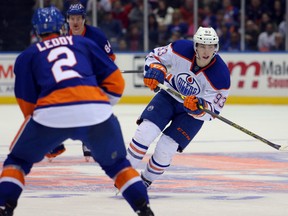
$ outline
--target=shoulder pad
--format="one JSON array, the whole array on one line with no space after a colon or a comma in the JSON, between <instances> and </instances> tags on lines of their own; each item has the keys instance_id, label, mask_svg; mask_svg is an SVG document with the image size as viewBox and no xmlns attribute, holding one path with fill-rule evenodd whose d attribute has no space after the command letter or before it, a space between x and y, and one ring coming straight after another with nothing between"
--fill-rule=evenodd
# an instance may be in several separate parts
<instances>
[{"instance_id":1,"label":"shoulder pad","mask_svg":"<svg viewBox=\"0 0 288 216\"><path fill-rule=\"evenodd\" d=\"M225 89L229 89L231 84L230 77L230 72L226 64L219 55L216 54L215 56L215 60L214 61L204 72L205 75L210 82L210 83L214 88L218 90Z\"/></svg>"},{"instance_id":2,"label":"shoulder pad","mask_svg":"<svg viewBox=\"0 0 288 216\"><path fill-rule=\"evenodd\" d=\"M189 40L178 40L174 42L173 42L171 46L174 53L188 59L192 59L194 55L194 46L193 41Z\"/></svg>"}]
</instances>

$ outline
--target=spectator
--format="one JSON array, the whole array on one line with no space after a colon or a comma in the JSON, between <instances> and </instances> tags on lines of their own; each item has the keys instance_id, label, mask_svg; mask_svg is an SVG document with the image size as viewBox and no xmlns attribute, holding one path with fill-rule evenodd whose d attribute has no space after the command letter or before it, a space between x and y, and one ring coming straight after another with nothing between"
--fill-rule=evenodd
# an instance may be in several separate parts
<instances>
[{"instance_id":1,"label":"spectator","mask_svg":"<svg viewBox=\"0 0 288 216\"><path fill-rule=\"evenodd\" d=\"M216 12L216 16L215 29L217 33L221 35L221 28L223 24L224 17L224 13L223 9L221 9Z\"/></svg>"},{"instance_id":2,"label":"spectator","mask_svg":"<svg viewBox=\"0 0 288 216\"><path fill-rule=\"evenodd\" d=\"M214 13L221 9L222 9L222 2L219 0L207 0L205 3L205 5L209 5L208 6Z\"/></svg>"},{"instance_id":3,"label":"spectator","mask_svg":"<svg viewBox=\"0 0 288 216\"><path fill-rule=\"evenodd\" d=\"M121 52L129 50L128 49L127 41L123 38L122 37L119 41L119 43L118 47L115 48L116 51L117 49L118 53L120 51Z\"/></svg>"},{"instance_id":4,"label":"spectator","mask_svg":"<svg viewBox=\"0 0 288 216\"><path fill-rule=\"evenodd\" d=\"M141 0L136 0L134 3L134 5L132 9L129 13L129 16L128 14L130 24L136 24L140 27L142 28L143 26L144 19L143 21L144 8L143 1Z\"/></svg>"},{"instance_id":5,"label":"spectator","mask_svg":"<svg viewBox=\"0 0 288 216\"><path fill-rule=\"evenodd\" d=\"M111 4L110 0L97 0L96 6L97 12L97 20L102 20L106 13L106 12L110 12L112 7ZM92 12L93 6L93 2L95 2L95 0L88 0L86 10L87 8L87 21L90 23L94 22L93 21Z\"/></svg>"},{"instance_id":6,"label":"spectator","mask_svg":"<svg viewBox=\"0 0 288 216\"><path fill-rule=\"evenodd\" d=\"M275 22L276 22L277 25L279 25L283 19L284 13L285 13L285 9L284 5L281 4L281 0L275 0L273 4L273 10L271 12L271 19Z\"/></svg>"},{"instance_id":7,"label":"spectator","mask_svg":"<svg viewBox=\"0 0 288 216\"><path fill-rule=\"evenodd\" d=\"M187 26L188 24L188 27L186 37L193 37L194 34L196 30L195 29L195 25L193 21L193 18L190 18L188 21ZM201 26L202 20L200 16L199 15L198 21L198 25Z\"/></svg>"},{"instance_id":8,"label":"spectator","mask_svg":"<svg viewBox=\"0 0 288 216\"><path fill-rule=\"evenodd\" d=\"M233 32L238 31L239 25L239 9L232 4L231 1L232 0L223 0L223 5L224 17L223 21L227 27L228 27L229 31Z\"/></svg>"},{"instance_id":9,"label":"spectator","mask_svg":"<svg viewBox=\"0 0 288 216\"><path fill-rule=\"evenodd\" d=\"M122 26L120 21L115 19L113 19L113 16L111 12L105 12L103 19L99 24L100 29L105 33L108 39L111 44L112 49L113 48L118 46L118 42L119 40L123 35L122 30Z\"/></svg>"},{"instance_id":10,"label":"spectator","mask_svg":"<svg viewBox=\"0 0 288 216\"><path fill-rule=\"evenodd\" d=\"M184 0L184 2L182 6L181 5L179 9L182 16L182 19L187 23L192 20L193 20L194 3L194 0ZM201 11L202 10L198 11L198 13L201 12Z\"/></svg>"},{"instance_id":11,"label":"spectator","mask_svg":"<svg viewBox=\"0 0 288 216\"><path fill-rule=\"evenodd\" d=\"M240 34L237 32L231 32L231 37L230 42L228 47L228 51L235 51L233 52L237 51L237 52L241 50L240 39Z\"/></svg>"},{"instance_id":12,"label":"spectator","mask_svg":"<svg viewBox=\"0 0 288 216\"><path fill-rule=\"evenodd\" d=\"M180 10L176 9L177 10L174 10L172 18L172 23L167 26L166 35L166 40L168 40L172 34L172 33L176 31L180 33L181 37L182 37L186 36L188 29L188 25L182 18L182 13L181 15Z\"/></svg>"},{"instance_id":13,"label":"spectator","mask_svg":"<svg viewBox=\"0 0 288 216\"><path fill-rule=\"evenodd\" d=\"M135 0L121 0L122 5L125 6L131 4L133 4L131 3Z\"/></svg>"},{"instance_id":14,"label":"spectator","mask_svg":"<svg viewBox=\"0 0 288 216\"><path fill-rule=\"evenodd\" d=\"M261 0L251 0L249 4L249 1L246 8L246 19L253 20L257 25L261 23L260 22L262 14L269 11L266 5L261 2Z\"/></svg>"},{"instance_id":15,"label":"spectator","mask_svg":"<svg viewBox=\"0 0 288 216\"><path fill-rule=\"evenodd\" d=\"M110 12L112 8L112 5L110 0L97 0L97 11L102 12ZM87 12L88 12L92 11L93 1L96 1L94 0L88 0L87 5Z\"/></svg>"},{"instance_id":16,"label":"spectator","mask_svg":"<svg viewBox=\"0 0 288 216\"><path fill-rule=\"evenodd\" d=\"M163 46L167 44L167 40L166 36L167 26L163 25L161 26L160 24L158 27L158 36L159 46Z\"/></svg>"},{"instance_id":17,"label":"spectator","mask_svg":"<svg viewBox=\"0 0 288 216\"><path fill-rule=\"evenodd\" d=\"M252 20L248 20L246 23L245 34L245 50L250 51L257 51L258 49L257 44L259 32L259 28L258 27Z\"/></svg>"},{"instance_id":18,"label":"spectator","mask_svg":"<svg viewBox=\"0 0 288 216\"><path fill-rule=\"evenodd\" d=\"M171 23L172 21L172 15L174 11L175 10L171 7L167 5L166 0L159 0L158 3L158 8L157 8L153 11L154 15L155 13L156 19L159 25L167 25Z\"/></svg>"},{"instance_id":19,"label":"spectator","mask_svg":"<svg viewBox=\"0 0 288 216\"><path fill-rule=\"evenodd\" d=\"M264 52L271 51L272 47L275 46L275 34L276 34L273 23L268 23L266 26L266 31L260 33L260 34L258 38L258 45L257 43L258 49L259 51Z\"/></svg>"},{"instance_id":20,"label":"spectator","mask_svg":"<svg viewBox=\"0 0 288 216\"><path fill-rule=\"evenodd\" d=\"M184 38L180 36L182 35L178 32L176 31L174 32L172 32L172 34L170 38L168 39L168 43L173 43L173 42Z\"/></svg>"},{"instance_id":21,"label":"spectator","mask_svg":"<svg viewBox=\"0 0 288 216\"><path fill-rule=\"evenodd\" d=\"M114 19L120 20L120 21L122 25L122 31L126 33L129 26L129 20L128 15L132 8L132 4L123 5L120 0L117 0L113 2L112 7L111 13L112 13Z\"/></svg>"},{"instance_id":22,"label":"spectator","mask_svg":"<svg viewBox=\"0 0 288 216\"><path fill-rule=\"evenodd\" d=\"M285 49L285 43L283 35L281 33L277 32L275 35L275 43L276 44L272 45L271 50L276 51L284 51Z\"/></svg>"},{"instance_id":23,"label":"spectator","mask_svg":"<svg viewBox=\"0 0 288 216\"><path fill-rule=\"evenodd\" d=\"M228 50L230 43L231 37L231 33L228 28L224 23L223 25L222 23L221 28L219 32L219 44L221 51L228 51Z\"/></svg>"},{"instance_id":24,"label":"spectator","mask_svg":"<svg viewBox=\"0 0 288 216\"><path fill-rule=\"evenodd\" d=\"M269 14L267 13L263 13L261 17L260 23L258 25L260 29L260 32L262 32L266 30L266 25L271 22L272 22L272 21Z\"/></svg>"},{"instance_id":25,"label":"spectator","mask_svg":"<svg viewBox=\"0 0 288 216\"><path fill-rule=\"evenodd\" d=\"M203 10L204 14L203 19L201 25L201 26L208 27L213 27L215 30L216 26L216 17L215 12L211 10L210 6L206 5Z\"/></svg>"},{"instance_id":26,"label":"spectator","mask_svg":"<svg viewBox=\"0 0 288 216\"><path fill-rule=\"evenodd\" d=\"M148 0L148 2L152 10L156 9L158 6L158 0Z\"/></svg>"},{"instance_id":27,"label":"spectator","mask_svg":"<svg viewBox=\"0 0 288 216\"><path fill-rule=\"evenodd\" d=\"M148 20L149 36L149 50L153 49L156 45L157 47L159 42L159 37L158 22L157 22L155 14L151 13L152 14L149 14Z\"/></svg>"},{"instance_id":28,"label":"spectator","mask_svg":"<svg viewBox=\"0 0 288 216\"><path fill-rule=\"evenodd\" d=\"M286 33L286 26L285 13L283 17L285 18L281 21L281 22L278 27L278 31L285 37Z\"/></svg>"},{"instance_id":29,"label":"spectator","mask_svg":"<svg viewBox=\"0 0 288 216\"><path fill-rule=\"evenodd\" d=\"M179 9L183 4L183 0L176 0L178 1L172 0L166 0L167 5L175 9Z\"/></svg>"},{"instance_id":30,"label":"spectator","mask_svg":"<svg viewBox=\"0 0 288 216\"><path fill-rule=\"evenodd\" d=\"M137 23L130 25L127 37L128 49L131 51L143 51L143 32L141 31L139 26L138 26Z\"/></svg>"}]
</instances>

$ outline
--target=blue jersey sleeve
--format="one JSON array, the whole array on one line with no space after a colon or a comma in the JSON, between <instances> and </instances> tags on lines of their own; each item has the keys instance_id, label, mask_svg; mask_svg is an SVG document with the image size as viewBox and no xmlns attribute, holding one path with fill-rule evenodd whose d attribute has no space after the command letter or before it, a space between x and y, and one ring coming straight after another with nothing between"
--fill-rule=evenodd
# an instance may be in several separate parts
<instances>
[{"instance_id":1,"label":"blue jersey sleeve","mask_svg":"<svg viewBox=\"0 0 288 216\"><path fill-rule=\"evenodd\" d=\"M96 43L108 56L112 56L114 53L110 44L109 41L104 33L101 29L91 26L86 25L86 32L84 36L85 37L90 39Z\"/></svg>"},{"instance_id":2,"label":"blue jersey sleeve","mask_svg":"<svg viewBox=\"0 0 288 216\"><path fill-rule=\"evenodd\" d=\"M15 90L14 88L15 96L16 98L34 104L36 104L38 96L39 91L33 74L33 58L34 54L33 52L33 48L30 48L19 55L16 60L14 67L15 79ZM21 80L25 80L24 82Z\"/></svg>"},{"instance_id":3,"label":"blue jersey sleeve","mask_svg":"<svg viewBox=\"0 0 288 216\"><path fill-rule=\"evenodd\" d=\"M92 63L92 67L94 72L95 73L98 84L100 85L104 79L105 79L118 68L115 64L111 59L107 58L107 54L99 46L97 42L97 45L94 41L84 38L77 38L79 42L80 45L81 43L80 49L82 45L83 46L84 46L82 50L86 50L85 49L84 47L88 45L89 49L88 48L90 55L90 59Z\"/></svg>"}]
</instances>

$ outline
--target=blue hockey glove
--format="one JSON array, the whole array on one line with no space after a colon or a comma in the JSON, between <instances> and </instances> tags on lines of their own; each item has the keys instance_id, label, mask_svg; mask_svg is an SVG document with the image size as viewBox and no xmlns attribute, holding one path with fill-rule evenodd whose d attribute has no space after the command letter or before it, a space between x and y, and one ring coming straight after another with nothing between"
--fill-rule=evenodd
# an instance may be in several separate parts
<instances>
[{"instance_id":1,"label":"blue hockey glove","mask_svg":"<svg viewBox=\"0 0 288 216\"><path fill-rule=\"evenodd\" d=\"M199 110L199 105L206 108L207 107L207 103L204 99L196 97L195 95L189 95L191 96L187 96L184 100L183 107L184 105L184 110L188 113L192 115L199 116L200 116L204 115L204 111L200 109Z\"/></svg>"},{"instance_id":2,"label":"blue hockey glove","mask_svg":"<svg viewBox=\"0 0 288 216\"><path fill-rule=\"evenodd\" d=\"M158 89L160 88L157 86L160 82L163 85L166 74L166 68L164 65L160 64L150 64L150 67L146 72L144 76L144 84L152 90L154 91Z\"/></svg>"}]
</instances>

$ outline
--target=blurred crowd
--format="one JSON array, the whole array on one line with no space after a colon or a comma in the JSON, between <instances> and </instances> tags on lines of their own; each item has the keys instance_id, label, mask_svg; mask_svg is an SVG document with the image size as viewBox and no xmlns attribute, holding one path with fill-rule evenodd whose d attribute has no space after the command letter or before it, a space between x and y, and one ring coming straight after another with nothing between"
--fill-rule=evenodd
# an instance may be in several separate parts
<instances>
[{"instance_id":1,"label":"blurred crowd","mask_svg":"<svg viewBox=\"0 0 288 216\"><path fill-rule=\"evenodd\" d=\"M143 26L144 0L97 0L97 26L101 28L105 33L111 44L114 51L143 51ZM286 0L246 0L245 5L245 51L258 51L262 52L273 51L281 51L285 50L285 37L286 27L285 16ZM170 42L184 38L192 38L195 31L194 22L194 0L148 0L149 12L148 22L149 28L149 49L168 44ZM31 44L34 40L35 36L31 30L31 18L34 10L39 7L39 0L0 0L0 51L21 51ZM220 51L240 51L241 37L240 31L241 1L225 0L202 0L198 2L198 26L211 26L217 31L220 41ZM87 24L93 24L92 16L93 0L44 0L44 7L53 5L60 9L65 16L66 11L71 3L81 2L86 9L87 15L86 20Z\"/></svg>"}]
</instances>

